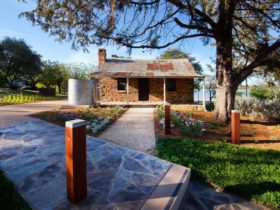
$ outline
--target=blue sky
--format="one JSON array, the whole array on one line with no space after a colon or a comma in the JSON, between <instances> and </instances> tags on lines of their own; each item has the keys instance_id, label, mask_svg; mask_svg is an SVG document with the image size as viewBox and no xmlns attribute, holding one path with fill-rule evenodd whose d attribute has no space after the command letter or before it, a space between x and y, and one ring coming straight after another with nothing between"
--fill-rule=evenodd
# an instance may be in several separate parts
<instances>
[{"instance_id":1,"label":"blue sky","mask_svg":"<svg viewBox=\"0 0 280 210\"><path fill-rule=\"evenodd\" d=\"M7 36L24 39L32 48L34 50L43 56L43 59L47 59L56 60L62 62L81 62L97 64L97 52L98 46L91 46L89 49L90 53L85 53L81 50L75 50L71 49L71 43L65 42L57 42L54 37L41 30L38 26L33 26L31 22L27 21L24 17L20 18L18 16L21 12L31 10L33 5L30 3L23 3L16 0L0 0L0 40ZM179 45L173 47L180 47L182 50L190 53L198 59L205 68L210 61L210 57L215 57L215 47L203 46L203 45L199 38L188 40L183 46ZM143 59L148 58L156 58L165 50L146 50L146 51L135 49L130 56L133 58ZM111 45L112 46L104 46L107 50L107 55L110 57L113 53L122 56L128 56L126 47L119 48Z\"/></svg>"}]
</instances>

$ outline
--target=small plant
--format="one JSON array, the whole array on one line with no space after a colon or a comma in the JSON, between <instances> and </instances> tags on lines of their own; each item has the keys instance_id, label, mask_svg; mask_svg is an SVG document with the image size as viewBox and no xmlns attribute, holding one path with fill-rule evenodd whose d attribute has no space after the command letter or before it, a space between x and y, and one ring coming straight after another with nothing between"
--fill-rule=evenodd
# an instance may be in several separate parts
<instances>
[{"instance_id":1,"label":"small plant","mask_svg":"<svg viewBox=\"0 0 280 210\"><path fill-rule=\"evenodd\" d=\"M186 119L181 126L181 131L183 135L191 137L201 137L205 126L205 122L200 120L194 119L190 117L191 118Z\"/></svg>"},{"instance_id":2,"label":"small plant","mask_svg":"<svg viewBox=\"0 0 280 210\"><path fill-rule=\"evenodd\" d=\"M220 124L221 123L215 122L209 122L208 125L209 128L213 130L217 130L219 128Z\"/></svg>"},{"instance_id":3,"label":"small plant","mask_svg":"<svg viewBox=\"0 0 280 210\"><path fill-rule=\"evenodd\" d=\"M213 111L215 108L215 104L212 102L208 103L207 103L205 108L206 108L207 111Z\"/></svg>"}]
</instances>

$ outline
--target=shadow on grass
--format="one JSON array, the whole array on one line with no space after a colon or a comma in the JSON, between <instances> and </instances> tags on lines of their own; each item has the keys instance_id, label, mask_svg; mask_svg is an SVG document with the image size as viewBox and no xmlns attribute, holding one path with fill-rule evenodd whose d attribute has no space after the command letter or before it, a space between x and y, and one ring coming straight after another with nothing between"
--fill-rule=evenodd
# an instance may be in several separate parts
<instances>
[{"instance_id":1,"label":"shadow on grass","mask_svg":"<svg viewBox=\"0 0 280 210\"><path fill-rule=\"evenodd\" d=\"M266 126L278 125L280 122L280 118L279 120L271 122L264 121L252 120L253 121L249 120L243 120L239 121L241 122L242 125L242 123L251 124L268 125Z\"/></svg>"},{"instance_id":2,"label":"shadow on grass","mask_svg":"<svg viewBox=\"0 0 280 210\"><path fill-rule=\"evenodd\" d=\"M257 144L270 143L274 144L272 143L280 143L280 140L242 140L241 139L240 144L246 144L250 143Z\"/></svg>"}]
</instances>

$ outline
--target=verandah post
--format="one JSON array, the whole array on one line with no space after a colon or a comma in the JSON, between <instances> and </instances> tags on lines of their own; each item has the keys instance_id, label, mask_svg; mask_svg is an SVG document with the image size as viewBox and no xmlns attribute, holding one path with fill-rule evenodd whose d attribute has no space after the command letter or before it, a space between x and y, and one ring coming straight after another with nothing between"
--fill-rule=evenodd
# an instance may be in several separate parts
<instances>
[{"instance_id":1,"label":"verandah post","mask_svg":"<svg viewBox=\"0 0 280 210\"><path fill-rule=\"evenodd\" d=\"M165 115L165 133L166 135L170 135L171 133L171 127L170 122L171 124L170 119L170 104L166 104L164 105Z\"/></svg>"},{"instance_id":2,"label":"verandah post","mask_svg":"<svg viewBox=\"0 0 280 210\"><path fill-rule=\"evenodd\" d=\"M163 88L164 100L164 106L166 103L166 78L164 78Z\"/></svg>"}]
</instances>

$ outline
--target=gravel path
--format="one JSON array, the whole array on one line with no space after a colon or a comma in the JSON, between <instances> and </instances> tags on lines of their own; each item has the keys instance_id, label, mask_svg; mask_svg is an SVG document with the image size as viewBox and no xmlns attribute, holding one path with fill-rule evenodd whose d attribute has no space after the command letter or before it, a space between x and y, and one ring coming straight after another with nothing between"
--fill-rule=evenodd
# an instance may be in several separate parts
<instances>
[{"instance_id":1,"label":"gravel path","mask_svg":"<svg viewBox=\"0 0 280 210\"><path fill-rule=\"evenodd\" d=\"M153 154L155 147L155 138L154 123L153 108L149 107L142 107L140 108L130 108L118 119L108 128L102 133L101 133L99 137L123 146L134 149L142 151L146 153Z\"/></svg>"},{"instance_id":2,"label":"gravel path","mask_svg":"<svg viewBox=\"0 0 280 210\"><path fill-rule=\"evenodd\" d=\"M60 107L61 105L65 105L67 104L67 100L59 100L57 101L42 101L38 102L21 104L0 106L0 128L9 125L13 123L19 122L28 118L28 115L33 114L39 112L46 111Z\"/></svg>"}]
</instances>

